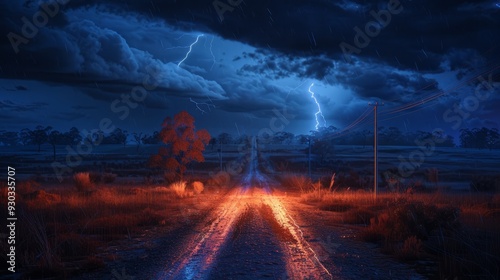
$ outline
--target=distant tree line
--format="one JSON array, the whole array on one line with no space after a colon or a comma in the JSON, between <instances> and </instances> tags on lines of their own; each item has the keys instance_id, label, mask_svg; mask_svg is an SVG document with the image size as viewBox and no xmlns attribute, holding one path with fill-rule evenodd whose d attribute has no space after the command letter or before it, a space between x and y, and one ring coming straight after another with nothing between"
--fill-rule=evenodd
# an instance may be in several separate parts
<instances>
[{"instance_id":1,"label":"distant tree line","mask_svg":"<svg viewBox=\"0 0 500 280\"><path fill-rule=\"evenodd\" d=\"M429 132L425 131L407 132L402 132L398 127L378 127L378 144L382 146L414 146L419 145L414 141L418 140L435 139L439 139L439 141L435 141L437 146L444 147L455 147L454 138L449 135L445 135L439 131ZM318 131L313 131L312 134L313 141L328 141L336 145L355 145L368 146L373 145L373 132L369 130L358 130L339 132L337 128L333 126L321 129Z\"/></svg>"},{"instance_id":2,"label":"distant tree line","mask_svg":"<svg viewBox=\"0 0 500 280\"><path fill-rule=\"evenodd\" d=\"M496 128L489 129L484 127L483 128L465 129L461 129L459 139L460 137L460 143L461 147L465 148L490 149L496 149L500 148L500 134Z\"/></svg>"},{"instance_id":3,"label":"distant tree line","mask_svg":"<svg viewBox=\"0 0 500 280\"><path fill-rule=\"evenodd\" d=\"M500 149L500 134L496 128L486 128L462 129L460 132L459 142L455 144L455 139L450 135L446 135L441 131L427 132L429 131L402 132L398 127L378 127L378 137L379 145L384 146L416 146L426 140L433 140L436 147L456 147L484 149ZM295 135L289 132L279 132L269 136L266 142L270 144L307 144L310 138L313 144L316 143L322 144L326 143L333 145L348 145L373 146L373 132L369 130L357 130L340 132L336 127L330 126L317 131L313 131L308 135L303 134ZM211 148L220 144L238 144L243 143L248 136L242 135L235 137L227 133L221 133L217 137L213 137L210 141Z\"/></svg>"},{"instance_id":4,"label":"distant tree line","mask_svg":"<svg viewBox=\"0 0 500 280\"><path fill-rule=\"evenodd\" d=\"M91 134L84 135L75 126L64 132L58 131L49 126L38 126L33 129L23 129L19 132L1 130L0 135L0 146L35 145L40 152L40 146L46 143L52 146L55 154L56 146L65 145L74 146L87 140L94 144L116 144L125 145L129 143L134 143L138 150L141 145L160 144L159 131L150 134L142 133L130 133L117 127L112 133L105 134L101 131L95 131ZM295 135L289 132L279 132L269 136L266 142L270 144L307 144L309 140L321 149L328 145L352 145L369 146L373 145L373 132L368 130L360 130L340 132L334 125L317 131L313 131L308 135L303 134ZM428 139L441 139L435 142L437 147L455 147L456 145L452 136L434 132L419 131L413 132L403 132L396 127L380 127L378 132L379 136L379 146L416 146L415 140L422 141ZM500 134L496 128L460 129L459 147L466 148L489 149L500 149ZM234 136L228 133L221 133L217 136L210 139L209 146L213 149L219 145L246 143L249 136L245 135Z\"/></svg>"},{"instance_id":5,"label":"distant tree line","mask_svg":"<svg viewBox=\"0 0 500 280\"><path fill-rule=\"evenodd\" d=\"M157 131L151 134L135 133L130 134L125 130L117 128L110 133L106 134L101 131L96 131L86 134L75 127L70 128L68 131L64 132L59 131L50 126L37 126L33 129L24 128L20 132L0 130L0 146L6 146L35 145L39 153L43 144L47 144L52 145L54 157L56 156L56 147L68 145L73 147L85 141L100 145L116 144L125 145L129 142L135 143L138 147L143 144L156 144L160 143Z\"/></svg>"}]
</instances>

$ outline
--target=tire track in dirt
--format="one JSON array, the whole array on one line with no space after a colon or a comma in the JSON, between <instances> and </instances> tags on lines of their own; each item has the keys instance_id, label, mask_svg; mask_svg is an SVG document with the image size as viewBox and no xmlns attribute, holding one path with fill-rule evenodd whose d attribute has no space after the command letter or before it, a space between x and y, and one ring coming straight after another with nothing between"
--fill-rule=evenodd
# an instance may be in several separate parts
<instances>
[{"instance_id":1,"label":"tire track in dirt","mask_svg":"<svg viewBox=\"0 0 500 280\"><path fill-rule=\"evenodd\" d=\"M253 203L247 205L245 210L235 224L235 229L225 249L220 256L211 274L208 278L213 279L283 279L283 275L286 275L286 266L285 257L280 248L280 239L274 234L268 221L262 218L261 212L262 208L262 203L260 206Z\"/></svg>"},{"instance_id":2,"label":"tire track in dirt","mask_svg":"<svg viewBox=\"0 0 500 280\"><path fill-rule=\"evenodd\" d=\"M244 207L241 201L244 194L244 192L241 188L237 188L230 193L225 200L220 204L207 221L213 221L208 224L194 240L188 241L184 251L178 259L171 265L169 271L162 271L155 276L155 279L204 279L209 274L220 251L224 246L233 227L235 221Z\"/></svg>"},{"instance_id":3,"label":"tire track in dirt","mask_svg":"<svg viewBox=\"0 0 500 280\"><path fill-rule=\"evenodd\" d=\"M315 252L304 238L303 234L300 228L288 214L286 209L282 203L275 197L271 195L267 195L262 198L264 203L270 207L277 222L281 225L283 229L290 233L294 240L294 242L282 242L282 248L285 252L287 257L287 278L292 279L333 279L331 273L323 266Z\"/></svg>"},{"instance_id":4,"label":"tire track in dirt","mask_svg":"<svg viewBox=\"0 0 500 280\"><path fill-rule=\"evenodd\" d=\"M304 238L301 229L288 214L286 208L276 197L272 195L270 186L273 181L260 172L257 151L257 145L254 137L252 144L251 157L246 175L241 182L242 186L232 191L207 220L207 224L196 238L186 242L186 248L180 256L168 269L157 274L156 279L251 279L272 277L274 279L332 279L332 275L321 263L314 251Z\"/></svg>"}]
</instances>

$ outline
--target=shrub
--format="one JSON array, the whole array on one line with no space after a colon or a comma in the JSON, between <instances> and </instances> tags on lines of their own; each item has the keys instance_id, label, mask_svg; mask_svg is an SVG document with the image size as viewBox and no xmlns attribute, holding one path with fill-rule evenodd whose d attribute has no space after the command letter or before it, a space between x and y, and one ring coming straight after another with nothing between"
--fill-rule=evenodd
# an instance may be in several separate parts
<instances>
[{"instance_id":1,"label":"shrub","mask_svg":"<svg viewBox=\"0 0 500 280\"><path fill-rule=\"evenodd\" d=\"M204 184L203 183L199 181L194 181L196 182L192 182L192 184L193 190L195 194L199 194L203 192L204 188Z\"/></svg>"},{"instance_id":2,"label":"shrub","mask_svg":"<svg viewBox=\"0 0 500 280\"><path fill-rule=\"evenodd\" d=\"M182 198L183 197L187 195L186 190L186 182L184 181L178 181L169 185L169 187L177 196Z\"/></svg>"},{"instance_id":3,"label":"shrub","mask_svg":"<svg viewBox=\"0 0 500 280\"><path fill-rule=\"evenodd\" d=\"M82 192L86 192L90 191L94 188L94 184L92 182L90 178L90 174L87 172L81 172L74 174L73 179L76 187L78 191Z\"/></svg>"}]
</instances>

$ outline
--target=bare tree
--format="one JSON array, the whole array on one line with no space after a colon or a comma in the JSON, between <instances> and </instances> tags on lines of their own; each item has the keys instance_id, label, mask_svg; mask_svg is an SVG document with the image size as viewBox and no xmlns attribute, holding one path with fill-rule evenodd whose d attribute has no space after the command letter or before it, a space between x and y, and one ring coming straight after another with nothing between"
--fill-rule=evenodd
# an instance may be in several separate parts
<instances>
[{"instance_id":1,"label":"bare tree","mask_svg":"<svg viewBox=\"0 0 500 280\"><path fill-rule=\"evenodd\" d=\"M47 141L53 148L53 159L55 162L56 158L56 146L59 145L64 144L65 140L64 138L64 134L63 134L56 130L52 130L47 136Z\"/></svg>"},{"instance_id":2,"label":"bare tree","mask_svg":"<svg viewBox=\"0 0 500 280\"><path fill-rule=\"evenodd\" d=\"M141 144L142 144L143 133L138 133L136 132L132 134L133 138L132 137L133 143L134 141L137 145L137 149L136 150L138 153Z\"/></svg>"}]
</instances>

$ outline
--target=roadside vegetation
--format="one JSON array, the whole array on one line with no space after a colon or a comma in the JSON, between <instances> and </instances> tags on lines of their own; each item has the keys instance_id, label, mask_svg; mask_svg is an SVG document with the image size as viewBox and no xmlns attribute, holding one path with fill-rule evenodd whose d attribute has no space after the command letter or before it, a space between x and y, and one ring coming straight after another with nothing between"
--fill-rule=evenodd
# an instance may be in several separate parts
<instances>
[{"instance_id":1,"label":"roadside vegetation","mask_svg":"<svg viewBox=\"0 0 500 280\"><path fill-rule=\"evenodd\" d=\"M19 182L17 189L21 222L17 231L17 263L19 271L30 271L28 278L47 277L65 277L103 267L105 263L117 257L112 254L105 254L105 249L114 242L133 239L146 231L168 231L187 224L202 217L206 210L219 195L210 193L201 181L179 181L166 186L158 185L134 185L93 183L88 172L74 174L73 184L54 187L42 187L35 181ZM7 254L6 242L2 242L1 251ZM0 199L6 199L7 192L1 191ZM2 190L8 189L2 185Z\"/></svg>"},{"instance_id":2,"label":"roadside vegetation","mask_svg":"<svg viewBox=\"0 0 500 280\"><path fill-rule=\"evenodd\" d=\"M149 162L150 172L143 182L128 184L124 181L116 182L117 174L106 171L78 171L67 177L64 183L48 184L39 176L34 178L43 182L43 186L35 180L20 181L16 187L18 213L20 222L17 234L16 254L17 270L27 272L23 278L66 278L74 274L100 268L108 261L117 258L112 254L103 254L111 243L126 239L130 240L147 231L166 231L181 227L200 217L207 211L199 211L208 207L217 195L209 195L198 175L196 180L184 174L192 162L204 162L203 152L211 137L206 130L195 130L193 117L183 110L172 118L168 117L164 120L161 131L157 136L161 143L158 153L151 156ZM51 127L26 132L26 137L36 140L31 142L38 145L38 151L49 135L66 139L68 145L81 140L74 129L65 134L51 132ZM105 137L99 137L101 141L112 139L121 144L126 145L126 134L120 130ZM1 189L0 200L7 201L7 188L5 184ZM6 255L8 251L7 242L1 242L0 251ZM151 177L162 177L166 180L152 182ZM97 169L94 161L93 169L88 166L89 170ZM56 153L54 140L54 161Z\"/></svg>"},{"instance_id":3,"label":"roadside vegetation","mask_svg":"<svg viewBox=\"0 0 500 280\"><path fill-rule=\"evenodd\" d=\"M325 178L314 183L305 176L288 173L281 176L280 181L287 190L296 190L299 194L298 200L302 203L315 206L320 210L334 212L335 222L341 224L347 224L358 229L359 240L378 244L382 251L402 261L413 263L418 267L419 262L434 263L438 268L435 277L441 279L451 279L464 277L468 279L498 279L500 275L500 208L500 194L471 192L467 193L458 193L435 191L416 192L414 188L404 192L384 192L379 194L375 200L372 192L348 188L337 189Z\"/></svg>"}]
</instances>

